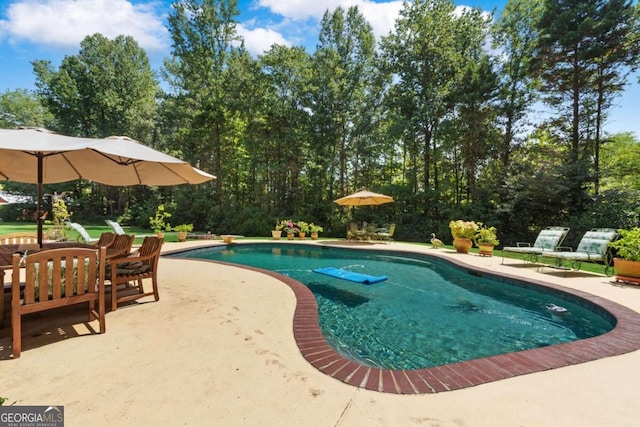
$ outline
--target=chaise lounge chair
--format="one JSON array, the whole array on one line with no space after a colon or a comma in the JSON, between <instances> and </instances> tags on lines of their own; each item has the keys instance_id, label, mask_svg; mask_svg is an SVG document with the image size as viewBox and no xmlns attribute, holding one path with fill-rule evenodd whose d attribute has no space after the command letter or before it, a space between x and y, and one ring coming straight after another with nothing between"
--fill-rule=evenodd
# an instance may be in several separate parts
<instances>
[{"instance_id":1,"label":"chaise lounge chair","mask_svg":"<svg viewBox=\"0 0 640 427\"><path fill-rule=\"evenodd\" d=\"M98 242L101 239L97 238L91 237L85 228L81 225L77 223L73 222L66 222L66 225L70 227L76 231L79 235L78 239L77 237L78 242L85 243L89 244Z\"/></svg>"},{"instance_id":2,"label":"chaise lounge chair","mask_svg":"<svg viewBox=\"0 0 640 427\"><path fill-rule=\"evenodd\" d=\"M515 247L503 247L502 252L502 264L504 264L504 256L505 252L519 253L525 255L525 261L537 262L538 258L542 253L544 251L556 251L560 245L561 245L569 231L568 227L549 226L540 231L532 246L529 242L517 242Z\"/></svg>"},{"instance_id":3,"label":"chaise lounge chair","mask_svg":"<svg viewBox=\"0 0 640 427\"><path fill-rule=\"evenodd\" d=\"M560 247L554 251L543 251L541 256L555 259L557 265L561 266L565 261L569 262L572 269L579 270L581 262L592 262L596 263L601 262L605 265L605 275L611 275L612 271L612 254L608 244L619 237L617 230L608 228L601 229L593 229L585 233L574 252L569 248L564 248Z\"/></svg>"},{"instance_id":4,"label":"chaise lounge chair","mask_svg":"<svg viewBox=\"0 0 640 427\"><path fill-rule=\"evenodd\" d=\"M110 220L105 220L105 221L114 231L117 235L123 235L128 234L118 222ZM135 235L135 238L142 238L150 236L154 236L151 234L147 234L145 235Z\"/></svg>"}]
</instances>

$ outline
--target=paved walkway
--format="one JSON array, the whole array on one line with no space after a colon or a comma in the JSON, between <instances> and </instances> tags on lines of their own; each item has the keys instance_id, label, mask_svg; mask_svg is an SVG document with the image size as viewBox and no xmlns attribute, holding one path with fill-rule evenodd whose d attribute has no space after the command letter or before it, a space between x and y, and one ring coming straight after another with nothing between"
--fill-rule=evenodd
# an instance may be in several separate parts
<instances>
[{"instance_id":1,"label":"paved walkway","mask_svg":"<svg viewBox=\"0 0 640 427\"><path fill-rule=\"evenodd\" d=\"M465 389L434 394L403 395L383 393L350 386L319 371L304 358L296 345L292 324L296 303L292 290L275 278L252 271L208 262L163 258L160 262L160 301L127 306L107 314L107 334L91 335L83 313L66 314L57 321L49 317L25 323L22 358L10 360L10 329L0 330L0 396L17 405L65 405L66 426L220 425L225 426L493 426L634 426L638 423L636 395L640 385L640 351L561 368L492 382ZM500 259L457 254L452 251L399 243L372 246L387 249L428 251L490 271L497 271L578 289L611 300L640 313L640 288L611 283L611 278L583 273L564 274L548 268L541 272L520 263L500 266ZM166 243L164 251L207 245L211 242Z\"/></svg>"}]
</instances>

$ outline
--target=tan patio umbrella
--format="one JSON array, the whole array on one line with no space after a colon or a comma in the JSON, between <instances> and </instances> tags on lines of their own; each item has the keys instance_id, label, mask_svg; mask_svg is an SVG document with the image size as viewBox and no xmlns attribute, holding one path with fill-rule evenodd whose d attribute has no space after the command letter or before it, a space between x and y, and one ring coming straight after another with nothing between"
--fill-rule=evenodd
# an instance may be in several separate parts
<instances>
[{"instance_id":1,"label":"tan patio umbrella","mask_svg":"<svg viewBox=\"0 0 640 427\"><path fill-rule=\"evenodd\" d=\"M357 192L347 196L341 198L334 201L336 203L342 206L353 206L376 205L392 202L394 201L392 197L386 195L363 190Z\"/></svg>"},{"instance_id":2,"label":"tan patio umbrella","mask_svg":"<svg viewBox=\"0 0 640 427\"><path fill-rule=\"evenodd\" d=\"M170 185L204 183L216 177L197 169L186 162L143 145L127 137L112 137L101 139L72 137L61 135L42 129L21 128L13 130L0 129L0 179L28 183L38 184L37 207L39 218L42 205L42 185L46 183L57 183L83 179L114 186L147 185L165 186ZM38 219L38 234L40 244L42 239L42 219Z\"/></svg>"}]
</instances>

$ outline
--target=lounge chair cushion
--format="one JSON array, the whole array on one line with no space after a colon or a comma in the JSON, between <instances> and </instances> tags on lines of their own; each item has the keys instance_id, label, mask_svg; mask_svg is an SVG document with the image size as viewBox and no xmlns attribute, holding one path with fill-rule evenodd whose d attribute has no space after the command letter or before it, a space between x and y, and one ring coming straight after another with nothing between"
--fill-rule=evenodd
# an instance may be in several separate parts
<instances>
[{"instance_id":1,"label":"lounge chair cushion","mask_svg":"<svg viewBox=\"0 0 640 427\"><path fill-rule=\"evenodd\" d=\"M554 250L558 243L567 232L564 230L555 230L543 229L539 234L533 246L535 248L541 248L547 250Z\"/></svg>"}]
</instances>

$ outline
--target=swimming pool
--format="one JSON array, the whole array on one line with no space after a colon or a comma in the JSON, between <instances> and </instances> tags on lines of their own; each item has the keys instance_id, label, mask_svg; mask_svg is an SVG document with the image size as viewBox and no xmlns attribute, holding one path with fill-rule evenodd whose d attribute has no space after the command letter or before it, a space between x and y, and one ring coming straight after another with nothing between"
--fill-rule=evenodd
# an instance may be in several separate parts
<instances>
[{"instance_id":1,"label":"swimming pool","mask_svg":"<svg viewBox=\"0 0 640 427\"><path fill-rule=\"evenodd\" d=\"M508 279L491 278L461 269L447 262L427 255L399 253L395 251L367 251L309 245L264 243L223 246L195 250L177 255L183 257L223 261L257 267L278 272L304 283L313 293L317 301L319 323L326 340L339 354L362 365L385 369L409 370L433 367L524 350L571 342L603 334L615 327L615 319L601 310L592 311L584 300L559 292L542 292L534 286ZM388 280L372 285L364 285L333 278L311 272L315 267L336 267L373 275L387 275ZM567 313L561 321L553 320L546 307L549 302L567 308Z\"/></svg>"}]
</instances>

